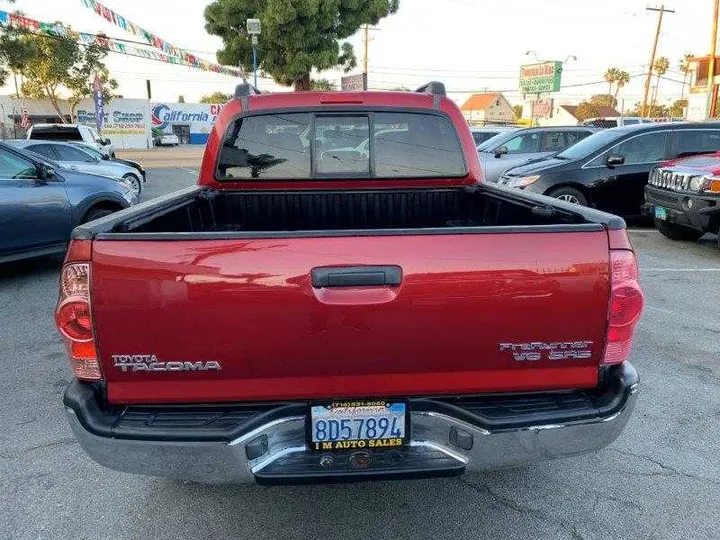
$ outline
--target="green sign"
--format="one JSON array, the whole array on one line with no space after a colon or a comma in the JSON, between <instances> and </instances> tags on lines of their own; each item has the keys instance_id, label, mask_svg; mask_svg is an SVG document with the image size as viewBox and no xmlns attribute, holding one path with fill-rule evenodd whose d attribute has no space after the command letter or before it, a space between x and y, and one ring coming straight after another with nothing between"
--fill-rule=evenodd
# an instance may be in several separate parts
<instances>
[{"instance_id":1,"label":"green sign","mask_svg":"<svg viewBox=\"0 0 720 540\"><path fill-rule=\"evenodd\" d=\"M561 84L562 62L558 61L545 62L521 66L520 75L520 91L524 94L533 94L557 92L560 90Z\"/></svg>"}]
</instances>

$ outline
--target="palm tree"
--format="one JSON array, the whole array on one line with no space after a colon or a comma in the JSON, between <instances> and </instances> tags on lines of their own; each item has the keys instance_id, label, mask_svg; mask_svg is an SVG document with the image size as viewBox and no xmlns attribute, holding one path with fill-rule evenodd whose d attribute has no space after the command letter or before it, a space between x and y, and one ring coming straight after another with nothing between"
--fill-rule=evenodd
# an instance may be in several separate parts
<instances>
[{"instance_id":1,"label":"palm tree","mask_svg":"<svg viewBox=\"0 0 720 540\"><path fill-rule=\"evenodd\" d=\"M618 75L620 74L620 70L616 67L609 67L606 72L604 76L605 80L609 85L608 94L612 96L612 89L613 85L618 81Z\"/></svg>"},{"instance_id":2,"label":"palm tree","mask_svg":"<svg viewBox=\"0 0 720 540\"><path fill-rule=\"evenodd\" d=\"M614 95L615 102L617 102L617 97L620 89L630 82L630 74L625 71L619 71L617 76L616 83L616 89Z\"/></svg>"},{"instance_id":3,"label":"palm tree","mask_svg":"<svg viewBox=\"0 0 720 540\"><path fill-rule=\"evenodd\" d=\"M679 69L683 74L683 83L681 93L681 100L684 99L685 88L687 84L687 79L689 75L690 71L690 64L689 60L695 56L689 53L684 55L679 64Z\"/></svg>"},{"instance_id":4,"label":"palm tree","mask_svg":"<svg viewBox=\"0 0 720 540\"><path fill-rule=\"evenodd\" d=\"M659 57L655 62L652 67L652 69L655 73L657 78L654 94L651 104L655 104L657 100L659 85L661 77L667 72L670 66L670 60L666 57Z\"/></svg>"}]
</instances>

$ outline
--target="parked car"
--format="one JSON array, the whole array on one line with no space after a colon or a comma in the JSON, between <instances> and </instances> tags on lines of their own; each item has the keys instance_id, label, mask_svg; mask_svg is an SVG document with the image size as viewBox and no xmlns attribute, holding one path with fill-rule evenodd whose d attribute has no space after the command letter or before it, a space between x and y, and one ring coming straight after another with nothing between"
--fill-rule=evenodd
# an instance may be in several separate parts
<instances>
[{"instance_id":1,"label":"parked car","mask_svg":"<svg viewBox=\"0 0 720 540\"><path fill-rule=\"evenodd\" d=\"M641 216L641 209L650 172L656 165L668 159L720 150L720 123L716 122L692 123L641 124L604 130L594 134L548 160L510 169L501 178L500 184L550 196L578 204L587 205L625 216Z\"/></svg>"},{"instance_id":2,"label":"parked car","mask_svg":"<svg viewBox=\"0 0 720 540\"><path fill-rule=\"evenodd\" d=\"M147 182L146 171L140 163L131 160L115 157L110 157L104 154L103 154L94 147L82 142L70 142L70 144L77 146L86 151L98 159L107 160L125 165L135 169L142 179L143 183Z\"/></svg>"},{"instance_id":3,"label":"parked car","mask_svg":"<svg viewBox=\"0 0 720 540\"><path fill-rule=\"evenodd\" d=\"M178 146L180 142L178 136L174 133L161 133L154 135L154 146Z\"/></svg>"},{"instance_id":4,"label":"parked car","mask_svg":"<svg viewBox=\"0 0 720 540\"><path fill-rule=\"evenodd\" d=\"M82 141L94 147L104 154L110 157L114 157L115 153L112 141L108 138L103 138L96 129L84 125L70 124L33 124L28 131L26 138L34 140L65 141Z\"/></svg>"},{"instance_id":5,"label":"parked car","mask_svg":"<svg viewBox=\"0 0 720 540\"><path fill-rule=\"evenodd\" d=\"M63 269L55 319L67 348L75 378L64 393L64 409L74 435L93 460L120 471L187 479L205 483L248 482L273 483L453 475L591 452L611 443L626 425L638 393L638 375L628 360L633 331L643 305L635 258L621 218L584 207L483 183L475 144L463 115L438 82L428 84L419 93L371 92L339 107L328 92L256 94L248 84L239 85L234 99L223 107L208 139L198 184L75 229L70 254ZM319 128L371 139L368 157L339 140L342 157L316 144ZM299 135L311 125L307 147ZM370 126L394 126L382 134Z\"/></svg>"},{"instance_id":6,"label":"parked car","mask_svg":"<svg viewBox=\"0 0 720 540\"><path fill-rule=\"evenodd\" d=\"M657 229L665 236L673 240L697 240L706 233L718 234L718 241L720 245L720 152L702 155L667 161L655 168L650 174L649 182L645 189L645 213L653 218Z\"/></svg>"},{"instance_id":7,"label":"parked car","mask_svg":"<svg viewBox=\"0 0 720 540\"><path fill-rule=\"evenodd\" d=\"M138 199L125 184L109 178L72 170L39 155L0 142L0 263L31 257L64 252L67 247L72 229L80 224L89 222L135 204Z\"/></svg>"},{"instance_id":8,"label":"parked car","mask_svg":"<svg viewBox=\"0 0 720 540\"><path fill-rule=\"evenodd\" d=\"M601 128L608 128L621 127L640 124L650 124L654 123L653 120L640 117L600 117L594 118L587 119L580 124L584 126L591 126Z\"/></svg>"},{"instance_id":9,"label":"parked car","mask_svg":"<svg viewBox=\"0 0 720 540\"><path fill-rule=\"evenodd\" d=\"M71 170L76 170L113 178L122 178L132 189L136 195L140 195L142 188L142 176L135 168L109 159L102 159L88 151L66 142L23 140L8 140L8 144L39 154L54 161L61 163Z\"/></svg>"},{"instance_id":10,"label":"parked car","mask_svg":"<svg viewBox=\"0 0 720 540\"><path fill-rule=\"evenodd\" d=\"M471 132L475 143L478 147L480 145L489 139L501 133L508 133L519 130L521 128L514 126L489 125L481 127L471 127Z\"/></svg>"},{"instance_id":11,"label":"parked car","mask_svg":"<svg viewBox=\"0 0 720 540\"><path fill-rule=\"evenodd\" d=\"M502 174L508 169L515 166L544 159L565 149L597 131L593 128L572 126L562 127L538 127L521 129L499 134L478 146L478 150L484 179L490 182L497 182Z\"/></svg>"}]
</instances>

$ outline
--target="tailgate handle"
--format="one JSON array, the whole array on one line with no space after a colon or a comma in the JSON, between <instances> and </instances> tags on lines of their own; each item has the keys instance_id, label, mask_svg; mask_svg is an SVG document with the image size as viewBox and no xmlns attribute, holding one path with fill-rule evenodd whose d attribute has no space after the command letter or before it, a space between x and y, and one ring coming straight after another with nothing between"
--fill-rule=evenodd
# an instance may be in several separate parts
<instances>
[{"instance_id":1,"label":"tailgate handle","mask_svg":"<svg viewBox=\"0 0 720 540\"><path fill-rule=\"evenodd\" d=\"M398 266L391 265L387 266L366 266L344 267L332 267L314 268L311 272L312 286L316 288L343 287L368 286L399 286L402 281L402 269Z\"/></svg>"}]
</instances>

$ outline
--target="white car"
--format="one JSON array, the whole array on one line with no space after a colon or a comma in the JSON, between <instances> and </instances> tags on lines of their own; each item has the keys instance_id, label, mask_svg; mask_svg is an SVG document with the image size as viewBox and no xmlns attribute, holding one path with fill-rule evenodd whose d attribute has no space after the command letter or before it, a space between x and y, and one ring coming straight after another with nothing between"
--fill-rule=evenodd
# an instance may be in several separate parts
<instances>
[{"instance_id":1,"label":"white car","mask_svg":"<svg viewBox=\"0 0 720 540\"><path fill-rule=\"evenodd\" d=\"M178 136L173 133L163 133L154 137L154 142L155 146L178 146L180 142Z\"/></svg>"},{"instance_id":2,"label":"white car","mask_svg":"<svg viewBox=\"0 0 720 540\"><path fill-rule=\"evenodd\" d=\"M142 190L142 177L138 170L132 166L110 160L100 159L89 151L71 143L51 141L19 140L8 140L4 142L11 145L40 155L50 159L60 164L67 169L114 178L126 184L135 196L139 196Z\"/></svg>"},{"instance_id":3,"label":"white car","mask_svg":"<svg viewBox=\"0 0 720 540\"><path fill-rule=\"evenodd\" d=\"M81 141L91 145L108 157L115 157L114 146L109 138L103 139L96 129L88 126L75 124L33 124L27 133L26 139L31 140L62 141Z\"/></svg>"}]
</instances>

